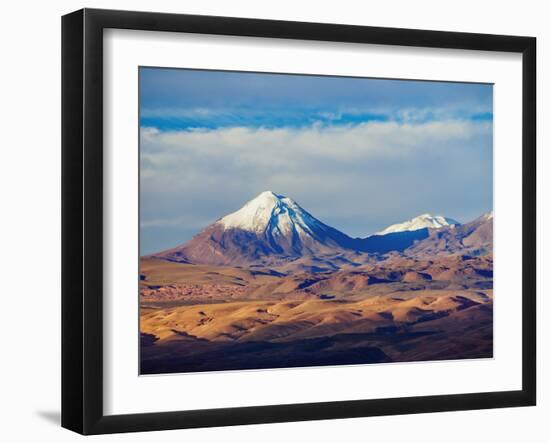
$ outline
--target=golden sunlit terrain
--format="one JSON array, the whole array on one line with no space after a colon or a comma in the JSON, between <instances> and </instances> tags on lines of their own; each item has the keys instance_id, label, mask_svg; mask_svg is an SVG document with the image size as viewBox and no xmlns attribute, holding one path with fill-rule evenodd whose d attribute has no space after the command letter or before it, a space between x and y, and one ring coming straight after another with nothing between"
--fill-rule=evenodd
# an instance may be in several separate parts
<instances>
[{"instance_id":1,"label":"golden sunlit terrain","mask_svg":"<svg viewBox=\"0 0 550 443\"><path fill-rule=\"evenodd\" d=\"M449 256L436 261L397 257L325 273L294 272L287 274L283 270L263 268L254 269L177 263L151 258L142 258L140 276L142 353L141 357L142 373L184 372L235 369L369 363L492 357L492 256L469 258Z\"/></svg>"}]
</instances>

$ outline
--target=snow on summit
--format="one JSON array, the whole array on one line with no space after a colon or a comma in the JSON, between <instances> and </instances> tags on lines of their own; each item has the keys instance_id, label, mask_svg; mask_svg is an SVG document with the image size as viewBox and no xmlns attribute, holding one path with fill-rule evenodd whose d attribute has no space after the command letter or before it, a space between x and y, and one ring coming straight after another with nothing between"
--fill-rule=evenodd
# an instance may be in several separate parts
<instances>
[{"instance_id":1,"label":"snow on summit","mask_svg":"<svg viewBox=\"0 0 550 443\"><path fill-rule=\"evenodd\" d=\"M276 194L271 191L265 191L247 203L240 209L220 219L217 223L222 225L226 229L239 229L260 234L269 230L276 235L286 235L295 231L300 235L305 234L310 235L316 226L321 223L302 208L290 198Z\"/></svg>"},{"instance_id":2,"label":"snow on summit","mask_svg":"<svg viewBox=\"0 0 550 443\"><path fill-rule=\"evenodd\" d=\"M428 213L426 213L401 223L392 225L373 235L384 235L392 233L408 231L413 231L426 228L436 229L448 226L453 227L461 224L455 220L439 215L434 216Z\"/></svg>"}]
</instances>

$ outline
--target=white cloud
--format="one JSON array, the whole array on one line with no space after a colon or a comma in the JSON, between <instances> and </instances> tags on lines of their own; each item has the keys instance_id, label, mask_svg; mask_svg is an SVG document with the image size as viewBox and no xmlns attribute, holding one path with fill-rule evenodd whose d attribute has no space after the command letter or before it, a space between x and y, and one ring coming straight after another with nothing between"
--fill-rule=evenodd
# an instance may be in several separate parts
<instances>
[{"instance_id":1,"label":"white cloud","mask_svg":"<svg viewBox=\"0 0 550 443\"><path fill-rule=\"evenodd\" d=\"M438 149L442 150L455 148L479 138L491 137L492 126L490 122L448 121L416 124L389 122L371 122L353 126L316 126L304 128L279 128L274 129L235 127L212 130L171 131L161 132L152 128L143 128L141 134L142 160L151 167L151 172L165 176L166 171L162 167L173 168L179 165L189 170L189 161L220 160L245 166L255 167L267 165L278 165L293 168L292 162L328 160L340 163L417 155Z\"/></svg>"}]
</instances>

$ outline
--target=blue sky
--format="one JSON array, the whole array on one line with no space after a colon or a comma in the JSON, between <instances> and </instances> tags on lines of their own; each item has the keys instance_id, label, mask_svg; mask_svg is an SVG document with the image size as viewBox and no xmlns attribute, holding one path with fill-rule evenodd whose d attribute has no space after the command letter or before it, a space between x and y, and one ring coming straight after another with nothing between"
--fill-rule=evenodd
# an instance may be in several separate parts
<instances>
[{"instance_id":1,"label":"blue sky","mask_svg":"<svg viewBox=\"0 0 550 443\"><path fill-rule=\"evenodd\" d=\"M141 253L150 253L182 243L208 224L234 210L265 189L290 196L322 221L353 236L365 236L386 226L425 212L431 212L467 221L492 208L492 85L475 84L229 72L150 68L140 68L140 89Z\"/></svg>"}]
</instances>

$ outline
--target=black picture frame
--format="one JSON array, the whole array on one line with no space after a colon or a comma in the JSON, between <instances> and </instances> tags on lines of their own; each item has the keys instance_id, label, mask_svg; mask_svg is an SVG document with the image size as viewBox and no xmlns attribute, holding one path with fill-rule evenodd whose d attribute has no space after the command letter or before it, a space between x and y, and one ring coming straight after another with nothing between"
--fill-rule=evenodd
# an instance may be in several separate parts
<instances>
[{"instance_id":1,"label":"black picture frame","mask_svg":"<svg viewBox=\"0 0 550 443\"><path fill-rule=\"evenodd\" d=\"M536 405L536 397L536 38L525 37L417 30L206 16L84 9L63 16L62 21L62 426L83 434L95 434L342 418ZM522 118L523 187L522 328L522 389L516 391L476 393L265 406L118 415L105 415L103 411L103 275L103 147L103 30L108 28L324 41L507 52L522 54L523 77Z\"/></svg>"}]
</instances>

